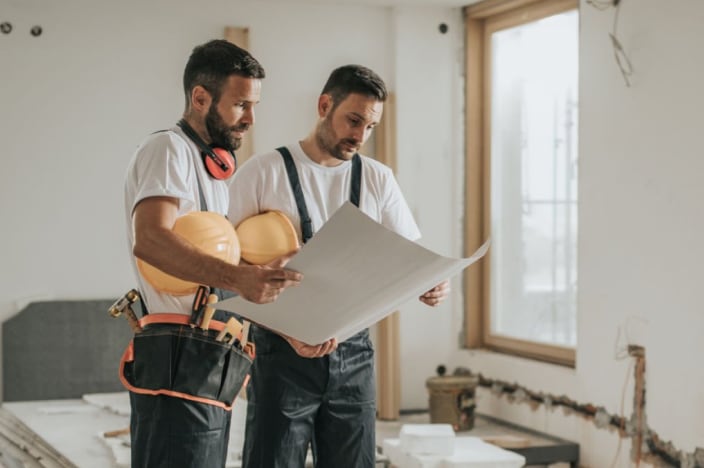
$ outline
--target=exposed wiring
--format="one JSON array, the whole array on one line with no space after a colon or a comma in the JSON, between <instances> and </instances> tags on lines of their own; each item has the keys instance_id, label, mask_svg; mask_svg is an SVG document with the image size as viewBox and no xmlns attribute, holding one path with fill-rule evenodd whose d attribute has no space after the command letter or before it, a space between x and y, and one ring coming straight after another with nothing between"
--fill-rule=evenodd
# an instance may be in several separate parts
<instances>
[{"instance_id":1,"label":"exposed wiring","mask_svg":"<svg viewBox=\"0 0 704 468\"><path fill-rule=\"evenodd\" d=\"M635 357L635 365L634 372L635 376L634 403L635 434L633 435L632 456L635 460L636 468L638 468L643 457L642 449L644 436L647 435L648 429L645 423L645 352L643 346L632 347L631 355Z\"/></svg>"},{"instance_id":2,"label":"exposed wiring","mask_svg":"<svg viewBox=\"0 0 704 468\"><path fill-rule=\"evenodd\" d=\"M633 74L633 67L630 60L623 47L618 37L618 23L621 4L621 0L586 0L587 4L601 11L604 11L612 7L615 9L612 30L609 34L613 50L614 58L620 70L627 88L631 86L630 78Z\"/></svg>"},{"instance_id":3,"label":"exposed wiring","mask_svg":"<svg viewBox=\"0 0 704 468\"><path fill-rule=\"evenodd\" d=\"M633 363L633 361L630 361L627 369L626 376L622 390L620 405L620 420L621 424L619 427L619 436L618 443L616 452L613 460L610 468L615 468L617 464L621 451L622 445L622 441L625 435L625 398L626 392L630 378L630 374Z\"/></svg>"},{"instance_id":4,"label":"exposed wiring","mask_svg":"<svg viewBox=\"0 0 704 468\"><path fill-rule=\"evenodd\" d=\"M632 315L627 317L625 322L617 327L617 335L614 344L614 359L618 361L626 359L631 356L630 345L632 343L640 341L634 338L641 337L637 332L635 337L634 336L634 329L636 325L645 326L649 324L648 320L635 315Z\"/></svg>"},{"instance_id":5,"label":"exposed wiring","mask_svg":"<svg viewBox=\"0 0 704 468\"><path fill-rule=\"evenodd\" d=\"M489 389L492 394L498 397L505 396L511 402L529 404L534 411L542 404L548 409L562 407L567 414L573 412L593 422L596 427L617 431L621 438L630 438L634 441L631 458L638 467L641 461L652 463L666 462L671 466L686 468L704 468L704 448L698 448L691 454L676 449L671 442L665 442L660 439L657 433L648 427L645 417L645 354L643 346L628 345L628 355L634 359L629 366L629 370L634 369L635 386L633 415L627 419L623 414L625 389L622 395L621 415L608 413L605 408L589 403L580 403L567 397L534 391L518 384L484 377L481 373L476 374L478 378L478 385ZM648 452L642 452L646 446Z\"/></svg>"},{"instance_id":6,"label":"exposed wiring","mask_svg":"<svg viewBox=\"0 0 704 468\"><path fill-rule=\"evenodd\" d=\"M643 324L648 324L648 321L638 316L629 316L624 324L617 327L617 334L614 346L614 359L618 361L630 358L633 355L634 349L641 349L628 344L635 342L632 338L632 329L637 320ZM636 372L633 369L634 360L630 360L627 368L625 380L622 389L619 411L620 420L621 424L618 429L620 435L615 456L613 461L610 467L615 467L621 452L622 444L622 439L628 435L626 430L625 405L625 399L626 393L630 379L631 371ZM644 374L639 377L635 376L644 380Z\"/></svg>"},{"instance_id":7,"label":"exposed wiring","mask_svg":"<svg viewBox=\"0 0 704 468\"><path fill-rule=\"evenodd\" d=\"M587 0L586 3L595 8L602 11L607 10L607 9L612 7L617 2L612 0Z\"/></svg>"},{"instance_id":8,"label":"exposed wiring","mask_svg":"<svg viewBox=\"0 0 704 468\"><path fill-rule=\"evenodd\" d=\"M613 25L613 30L609 35L612 41L614 57L618 65L624 79L626 86L630 88L630 78L633 73L633 68L631 63L618 38L618 21L621 5L620 1L615 1L615 9Z\"/></svg>"}]
</instances>

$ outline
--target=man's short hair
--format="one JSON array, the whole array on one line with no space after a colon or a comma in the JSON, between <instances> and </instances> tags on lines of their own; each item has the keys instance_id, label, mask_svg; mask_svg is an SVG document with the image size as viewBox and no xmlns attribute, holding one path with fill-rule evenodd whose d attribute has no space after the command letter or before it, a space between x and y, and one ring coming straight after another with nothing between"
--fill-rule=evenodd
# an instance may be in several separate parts
<instances>
[{"instance_id":1,"label":"man's short hair","mask_svg":"<svg viewBox=\"0 0 704 468\"><path fill-rule=\"evenodd\" d=\"M183 84L186 97L186 106L189 107L191 91L196 87L200 85L210 93L215 103L219 101L223 84L232 74L247 78L264 79L265 71L259 62L247 51L226 40L212 40L194 48L185 67L183 78Z\"/></svg>"},{"instance_id":2,"label":"man's short hair","mask_svg":"<svg viewBox=\"0 0 704 468\"><path fill-rule=\"evenodd\" d=\"M324 87L321 94L328 94L332 97L335 107L350 94L361 94L375 99L382 102L386 100L388 93L384 82L375 72L370 69L360 65L346 65L333 70Z\"/></svg>"}]
</instances>

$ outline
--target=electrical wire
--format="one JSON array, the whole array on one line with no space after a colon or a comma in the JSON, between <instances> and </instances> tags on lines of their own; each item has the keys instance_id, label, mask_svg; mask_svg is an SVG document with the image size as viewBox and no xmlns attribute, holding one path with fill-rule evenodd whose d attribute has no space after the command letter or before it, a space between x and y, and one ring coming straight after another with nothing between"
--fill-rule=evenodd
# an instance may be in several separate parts
<instances>
[{"instance_id":1,"label":"electrical wire","mask_svg":"<svg viewBox=\"0 0 704 468\"><path fill-rule=\"evenodd\" d=\"M612 45L614 58L621 73L627 87L631 86L630 78L633 73L633 67L630 60L623 47L618 37L618 23L621 4L621 0L586 0L586 3L598 10L605 11L612 7L615 9L612 30L609 35Z\"/></svg>"},{"instance_id":2,"label":"electrical wire","mask_svg":"<svg viewBox=\"0 0 704 468\"><path fill-rule=\"evenodd\" d=\"M587 0L586 3L595 8L599 10L604 11L613 6L617 2L615 2L611 0Z\"/></svg>"},{"instance_id":3,"label":"electrical wire","mask_svg":"<svg viewBox=\"0 0 704 468\"><path fill-rule=\"evenodd\" d=\"M626 86L630 87L630 78L633 73L633 68L631 63L618 38L618 22L621 2L615 2L615 11L612 31L609 35L612 42L614 57L624 79Z\"/></svg>"},{"instance_id":4,"label":"electrical wire","mask_svg":"<svg viewBox=\"0 0 704 468\"><path fill-rule=\"evenodd\" d=\"M621 423L619 429L619 435L617 449L610 467L615 468L617 463L620 456L622 446L623 434L625 427L625 397L627 388L630 378L631 371L633 366L633 359L628 364L625 381L622 390L620 405L620 419Z\"/></svg>"}]
</instances>

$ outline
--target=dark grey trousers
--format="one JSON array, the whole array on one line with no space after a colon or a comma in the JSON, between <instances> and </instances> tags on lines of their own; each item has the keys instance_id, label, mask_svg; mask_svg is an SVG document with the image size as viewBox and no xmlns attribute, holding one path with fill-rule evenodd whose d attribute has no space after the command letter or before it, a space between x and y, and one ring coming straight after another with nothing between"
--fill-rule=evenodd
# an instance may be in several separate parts
<instances>
[{"instance_id":1,"label":"dark grey trousers","mask_svg":"<svg viewBox=\"0 0 704 468\"><path fill-rule=\"evenodd\" d=\"M334 353L321 358L311 359L299 357L285 340L267 331L253 327L253 336L257 351L257 356L251 369L252 379L248 387L248 405L242 468L304 468L307 449L311 445L316 468L372 468L375 462L375 419L376 415L374 369L374 352L366 330L343 342Z\"/></svg>"},{"instance_id":2,"label":"dark grey trousers","mask_svg":"<svg viewBox=\"0 0 704 468\"><path fill-rule=\"evenodd\" d=\"M140 395L130 392L131 412L130 428L131 432L131 468L218 468L225 467L231 419L231 412L215 406L167 396Z\"/></svg>"}]
</instances>

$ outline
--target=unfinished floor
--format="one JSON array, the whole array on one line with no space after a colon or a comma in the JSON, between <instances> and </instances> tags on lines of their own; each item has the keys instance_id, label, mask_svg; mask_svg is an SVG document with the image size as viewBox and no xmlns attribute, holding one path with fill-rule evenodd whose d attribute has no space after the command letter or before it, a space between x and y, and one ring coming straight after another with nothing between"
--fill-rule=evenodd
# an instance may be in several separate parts
<instances>
[{"instance_id":1,"label":"unfinished floor","mask_svg":"<svg viewBox=\"0 0 704 468\"><path fill-rule=\"evenodd\" d=\"M53 400L3 403L0 413L0 467L16 468L43 467L47 468L64 467L92 468L96 467L115 468L129 467L129 435L124 432L129 423L129 401L127 392L89 394L80 399ZM465 434L475 437L508 437L529 440L533 447L553 448L553 458L532 466L562 466L577 465L573 455L563 456L566 445L561 445L558 439L506 425L486 417L477 416L474 428ZM380 450L377 467L390 467L389 459L380 451L385 439L397 438L403 424L423 424L431 422L427 413L404 414L399 421L377 421L376 443ZM233 418L227 467L236 468L240 466L240 460L245 412L245 402L238 399L233 409ZM556 464L561 456L566 463Z\"/></svg>"}]
</instances>

